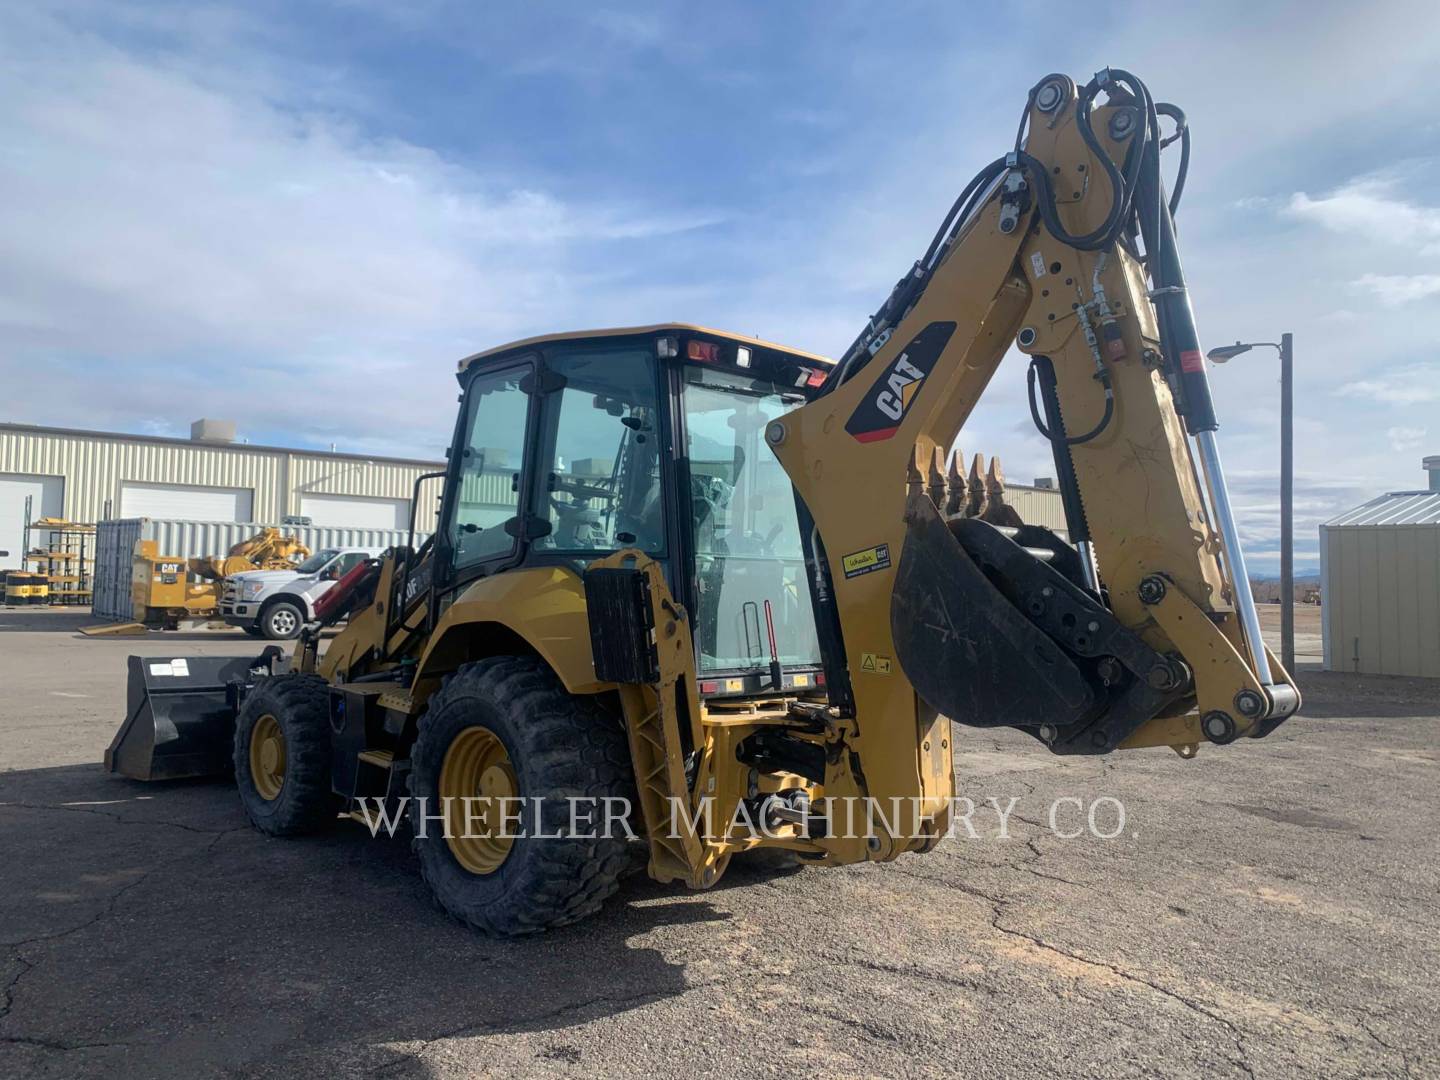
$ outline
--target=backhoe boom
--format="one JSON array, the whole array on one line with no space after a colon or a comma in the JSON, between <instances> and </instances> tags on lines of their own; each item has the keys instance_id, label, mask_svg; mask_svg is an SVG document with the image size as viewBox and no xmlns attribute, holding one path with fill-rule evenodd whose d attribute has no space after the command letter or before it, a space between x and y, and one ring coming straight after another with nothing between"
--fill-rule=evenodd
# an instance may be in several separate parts
<instances>
[{"instance_id":1,"label":"backhoe boom","mask_svg":"<svg viewBox=\"0 0 1440 1080\"><path fill-rule=\"evenodd\" d=\"M926 759L912 733L936 712L968 725L1016 725L1059 753L1102 753L1121 748L1166 744L1190 756L1201 742L1265 735L1299 706L1294 686L1261 641L1214 442L1216 425L1159 169L1158 115L1184 116L1170 106L1154 106L1139 79L1119 71L1103 73L1081 90L1061 75L1046 77L1029 96L1026 139L972 182L926 256L902 282L831 375L821 397L771 424L766 437L794 483L804 517L813 522L809 551L818 620L829 623L826 665L833 700L856 719L868 792L934 801L950 787L949 763ZM939 467L1011 344L1030 357L1046 409L1035 416L1052 443L1074 534L1098 567L1070 577L980 521L945 521L931 496L905 480Z\"/></svg>"}]
</instances>

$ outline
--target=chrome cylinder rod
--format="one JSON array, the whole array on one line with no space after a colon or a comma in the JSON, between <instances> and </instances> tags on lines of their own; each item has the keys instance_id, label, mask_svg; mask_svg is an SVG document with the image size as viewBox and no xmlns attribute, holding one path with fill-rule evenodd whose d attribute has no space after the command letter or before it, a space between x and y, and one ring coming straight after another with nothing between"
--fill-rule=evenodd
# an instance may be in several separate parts
<instances>
[{"instance_id":1,"label":"chrome cylinder rod","mask_svg":"<svg viewBox=\"0 0 1440 1080\"><path fill-rule=\"evenodd\" d=\"M1222 540L1225 561L1233 580L1234 599L1257 678L1264 687L1274 684L1261 633L1259 618L1248 576L1221 463L1214 429L1196 432L1195 438L1211 499L1212 509Z\"/></svg>"}]
</instances>

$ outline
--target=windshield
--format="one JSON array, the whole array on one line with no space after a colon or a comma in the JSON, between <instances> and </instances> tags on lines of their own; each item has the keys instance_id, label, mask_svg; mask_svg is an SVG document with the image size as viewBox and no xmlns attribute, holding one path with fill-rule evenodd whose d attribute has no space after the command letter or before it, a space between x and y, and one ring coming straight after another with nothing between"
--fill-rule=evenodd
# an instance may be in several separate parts
<instances>
[{"instance_id":1,"label":"windshield","mask_svg":"<svg viewBox=\"0 0 1440 1080\"><path fill-rule=\"evenodd\" d=\"M303 574L312 574L317 572L340 553L340 549L323 549L316 552L298 566L297 570Z\"/></svg>"},{"instance_id":2,"label":"windshield","mask_svg":"<svg viewBox=\"0 0 1440 1080\"><path fill-rule=\"evenodd\" d=\"M785 666L820 664L820 653L803 560L794 494L789 478L762 438L767 423L800 404L803 399L774 383L705 368L686 367L685 412L691 481L691 516L695 540L700 672L766 669L770 657L764 604L771 603L778 656Z\"/></svg>"}]
</instances>

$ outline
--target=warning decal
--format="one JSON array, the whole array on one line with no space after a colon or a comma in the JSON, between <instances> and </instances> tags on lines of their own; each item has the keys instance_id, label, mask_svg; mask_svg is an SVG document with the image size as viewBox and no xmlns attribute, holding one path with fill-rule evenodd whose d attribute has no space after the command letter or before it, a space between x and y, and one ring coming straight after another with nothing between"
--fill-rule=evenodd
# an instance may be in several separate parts
<instances>
[{"instance_id":1,"label":"warning decal","mask_svg":"<svg viewBox=\"0 0 1440 1080\"><path fill-rule=\"evenodd\" d=\"M846 579L877 571L887 569L891 566L888 544L881 544L843 556L842 563L844 575Z\"/></svg>"},{"instance_id":2,"label":"warning decal","mask_svg":"<svg viewBox=\"0 0 1440 1080\"><path fill-rule=\"evenodd\" d=\"M872 674L889 675L892 669L892 658L871 653L863 653L861 660L861 671Z\"/></svg>"}]
</instances>

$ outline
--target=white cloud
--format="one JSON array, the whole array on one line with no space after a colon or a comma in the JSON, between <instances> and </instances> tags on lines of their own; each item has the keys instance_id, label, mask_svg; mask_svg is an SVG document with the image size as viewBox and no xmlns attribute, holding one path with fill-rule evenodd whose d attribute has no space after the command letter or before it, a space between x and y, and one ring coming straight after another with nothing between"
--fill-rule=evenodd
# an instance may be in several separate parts
<instances>
[{"instance_id":1,"label":"white cloud","mask_svg":"<svg viewBox=\"0 0 1440 1080\"><path fill-rule=\"evenodd\" d=\"M1409 452L1420 448L1426 444L1427 429L1423 428L1396 426L1388 428L1386 434L1392 449L1399 453Z\"/></svg>"},{"instance_id":2,"label":"white cloud","mask_svg":"<svg viewBox=\"0 0 1440 1080\"><path fill-rule=\"evenodd\" d=\"M1403 366L1380 374L1375 377L1344 383L1336 392L1339 397L1360 396L1385 404L1406 406L1440 401L1440 364L1427 363Z\"/></svg>"},{"instance_id":3,"label":"white cloud","mask_svg":"<svg viewBox=\"0 0 1440 1080\"><path fill-rule=\"evenodd\" d=\"M313 441L390 440L393 452L433 452L448 430L453 386L444 374L459 355L546 327L612 321L599 313L616 293L631 259L594 257L596 249L703 228L721 220L713 211L568 201L533 185L508 183L459 166L423 146L371 135L270 78L246 78L239 62L212 78L168 60L146 59L37 15L23 33L0 47L0 305L0 367L11 381L21 368L48 370L47 421L131 429L154 413L158 372L181 425L208 399L231 396L230 413L267 394L265 424ZM347 412L322 433L313 393L293 391L297 377ZM52 359L105 357L98 370L78 371ZM397 432L396 411L409 417Z\"/></svg>"},{"instance_id":4,"label":"white cloud","mask_svg":"<svg viewBox=\"0 0 1440 1080\"><path fill-rule=\"evenodd\" d=\"M1391 177L1369 176L1353 180L1326 196L1313 198L1304 192L1294 193L1284 211L1286 215L1299 220L1315 223L1335 233L1360 235L1425 255L1440 254L1440 207L1420 205L1396 195L1398 181Z\"/></svg>"},{"instance_id":5,"label":"white cloud","mask_svg":"<svg viewBox=\"0 0 1440 1080\"><path fill-rule=\"evenodd\" d=\"M1440 293L1440 274L1386 275L1368 273L1356 280L1355 286L1373 292L1386 307L1396 307Z\"/></svg>"}]
</instances>

